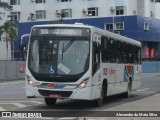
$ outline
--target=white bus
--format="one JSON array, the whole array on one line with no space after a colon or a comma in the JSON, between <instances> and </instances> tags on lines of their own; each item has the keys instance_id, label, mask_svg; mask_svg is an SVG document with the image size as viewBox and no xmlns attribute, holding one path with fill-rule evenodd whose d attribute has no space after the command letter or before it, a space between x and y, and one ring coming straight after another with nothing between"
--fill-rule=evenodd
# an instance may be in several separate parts
<instances>
[{"instance_id":1,"label":"white bus","mask_svg":"<svg viewBox=\"0 0 160 120\"><path fill-rule=\"evenodd\" d=\"M52 25L51 24L47 25L39 25L33 26L29 35L29 41L27 58L26 65L26 97L31 98L41 97L45 99L45 103L49 106L55 104L57 99L65 98L79 100L88 100L93 101L99 106L103 104L104 97L117 94L123 93L126 97L130 97L131 93L131 90L137 89L141 83L141 43L135 40L91 26L77 24L73 25L69 24L56 24Z\"/></svg>"}]
</instances>

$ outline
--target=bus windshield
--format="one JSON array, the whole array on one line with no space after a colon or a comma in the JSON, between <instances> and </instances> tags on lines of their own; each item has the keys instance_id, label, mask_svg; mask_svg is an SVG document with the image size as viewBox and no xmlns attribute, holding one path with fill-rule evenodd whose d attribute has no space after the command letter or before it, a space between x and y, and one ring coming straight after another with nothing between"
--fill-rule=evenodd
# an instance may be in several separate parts
<instances>
[{"instance_id":1,"label":"bus windshield","mask_svg":"<svg viewBox=\"0 0 160 120\"><path fill-rule=\"evenodd\" d=\"M31 71L38 74L43 74L62 75L77 75L82 73L88 70L89 66L89 51L90 43L88 38L82 37L74 37L54 36L32 36L30 42L29 52L28 63L28 67L30 70Z\"/></svg>"}]
</instances>

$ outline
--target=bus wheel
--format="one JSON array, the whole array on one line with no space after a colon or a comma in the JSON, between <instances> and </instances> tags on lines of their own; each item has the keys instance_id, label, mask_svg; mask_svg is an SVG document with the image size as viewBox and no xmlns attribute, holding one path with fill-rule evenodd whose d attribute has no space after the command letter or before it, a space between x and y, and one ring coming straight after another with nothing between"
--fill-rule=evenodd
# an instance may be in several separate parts
<instances>
[{"instance_id":1,"label":"bus wheel","mask_svg":"<svg viewBox=\"0 0 160 120\"><path fill-rule=\"evenodd\" d=\"M124 93L124 97L127 98L129 98L131 95L132 84L131 79L128 83L127 90L128 91Z\"/></svg>"},{"instance_id":2,"label":"bus wheel","mask_svg":"<svg viewBox=\"0 0 160 120\"><path fill-rule=\"evenodd\" d=\"M54 106L56 102L57 99L55 98L45 98L45 102L47 106Z\"/></svg>"},{"instance_id":3,"label":"bus wheel","mask_svg":"<svg viewBox=\"0 0 160 120\"><path fill-rule=\"evenodd\" d=\"M101 106L102 106L104 98L104 89L103 84L101 90L100 98L98 98L98 99L94 101L96 106L100 107Z\"/></svg>"}]
</instances>

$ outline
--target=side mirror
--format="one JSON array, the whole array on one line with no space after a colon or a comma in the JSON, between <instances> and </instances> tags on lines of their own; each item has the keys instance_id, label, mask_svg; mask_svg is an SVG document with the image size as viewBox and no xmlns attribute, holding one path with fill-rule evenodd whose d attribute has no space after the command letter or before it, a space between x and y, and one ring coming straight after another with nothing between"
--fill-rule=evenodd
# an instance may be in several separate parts
<instances>
[{"instance_id":1,"label":"side mirror","mask_svg":"<svg viewBox=\"0 0 160 120\"><path fill-rule=\"evenodd\" d=\"M25 51L26 49L26 45L22 44L19 45L20 51Z\"/></svg>"},{"instance_id":2,"label":"side mirror","mask_svg":"<svg viewBox=\"0 0 160 120\"><path fill-rule=\"evenodd\" d=\"M23 44L23 40L25 37L29 37L31 35L29 34L25 34L21 36L21 46Z\"/></svg>"}]
</instances>

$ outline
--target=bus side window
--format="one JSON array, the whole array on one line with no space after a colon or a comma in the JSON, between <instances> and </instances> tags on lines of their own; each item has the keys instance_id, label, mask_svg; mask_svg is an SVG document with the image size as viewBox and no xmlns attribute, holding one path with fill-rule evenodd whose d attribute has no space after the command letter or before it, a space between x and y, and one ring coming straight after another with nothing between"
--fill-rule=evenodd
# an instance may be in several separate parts
<instances>
[{"instance_id":1,"label":"bus side window","mask_svg":"<svg viewBox=\"0 0 160 120\"><path fill-rule=\"evenodd\" d=\"M123 43L123 54L122 52L123 58L123 63L127 63L128 61L128 56L127 47L127 43Z\"/></svg>"},{"instance_id":2,"label":"bus side window","mask_svg":"<svg viewBox=\"0 0 160 120\"><path fill-rule=\"evenodd\" d=\"M128 45L128 63L133 63L133 45Z\"/></svg>"},{"instance_id":3,"label":"bus side window","mask_svg":"<svg viewBox=\"0 0 160 120\"><path fill-rule=\"evenodd\" d=\"M121 42L120 41L116 41L116 52L115 50L116 54L115 52L116 56L116 63L121 63L122 61L122 57L121 53L122 55L121 46Z\"/></svg>"},{"instance_id":4,"label":"bus side window","mask_svg":"<svg viewBox=\"0 0 160 120\"><path fill-rule=\"evenodd\" d=\"M109 61L110 63L114 63L115 61L115 40L111 38L110 38L108 42L108 55Z\"/></svg>"},{"instance_id":5,"label":"bus side window","mask_svg":"<svg viewBox=\"0 0 160 120\"><path fill-rule=\"evenodd\" d=\"M101 54L102 62L108 62L108 44L107 41L108 43L108 38L104 37L102 37L101 46Z\"/></svg>"},{"instance_id":6,"label":"bus side window","mask_svg":"<svg viewBox=\"0 0 160 120\"><path fill-rule=\"evenodd\" d=\"M100 44L95 42L93 42L93 70L92 74L94 75L95 72L99 69L100 65Z\"/></svg>"},{"instance_id":7,"label":"bus side window","mask_svg":"<svg viewBox=\"0 0 160 120\"><path fill-rule=\"evenodd\" d=\"M138 63L141 64L141 49L142 48L138 47Z\"/></svg>"}]
</instances>

